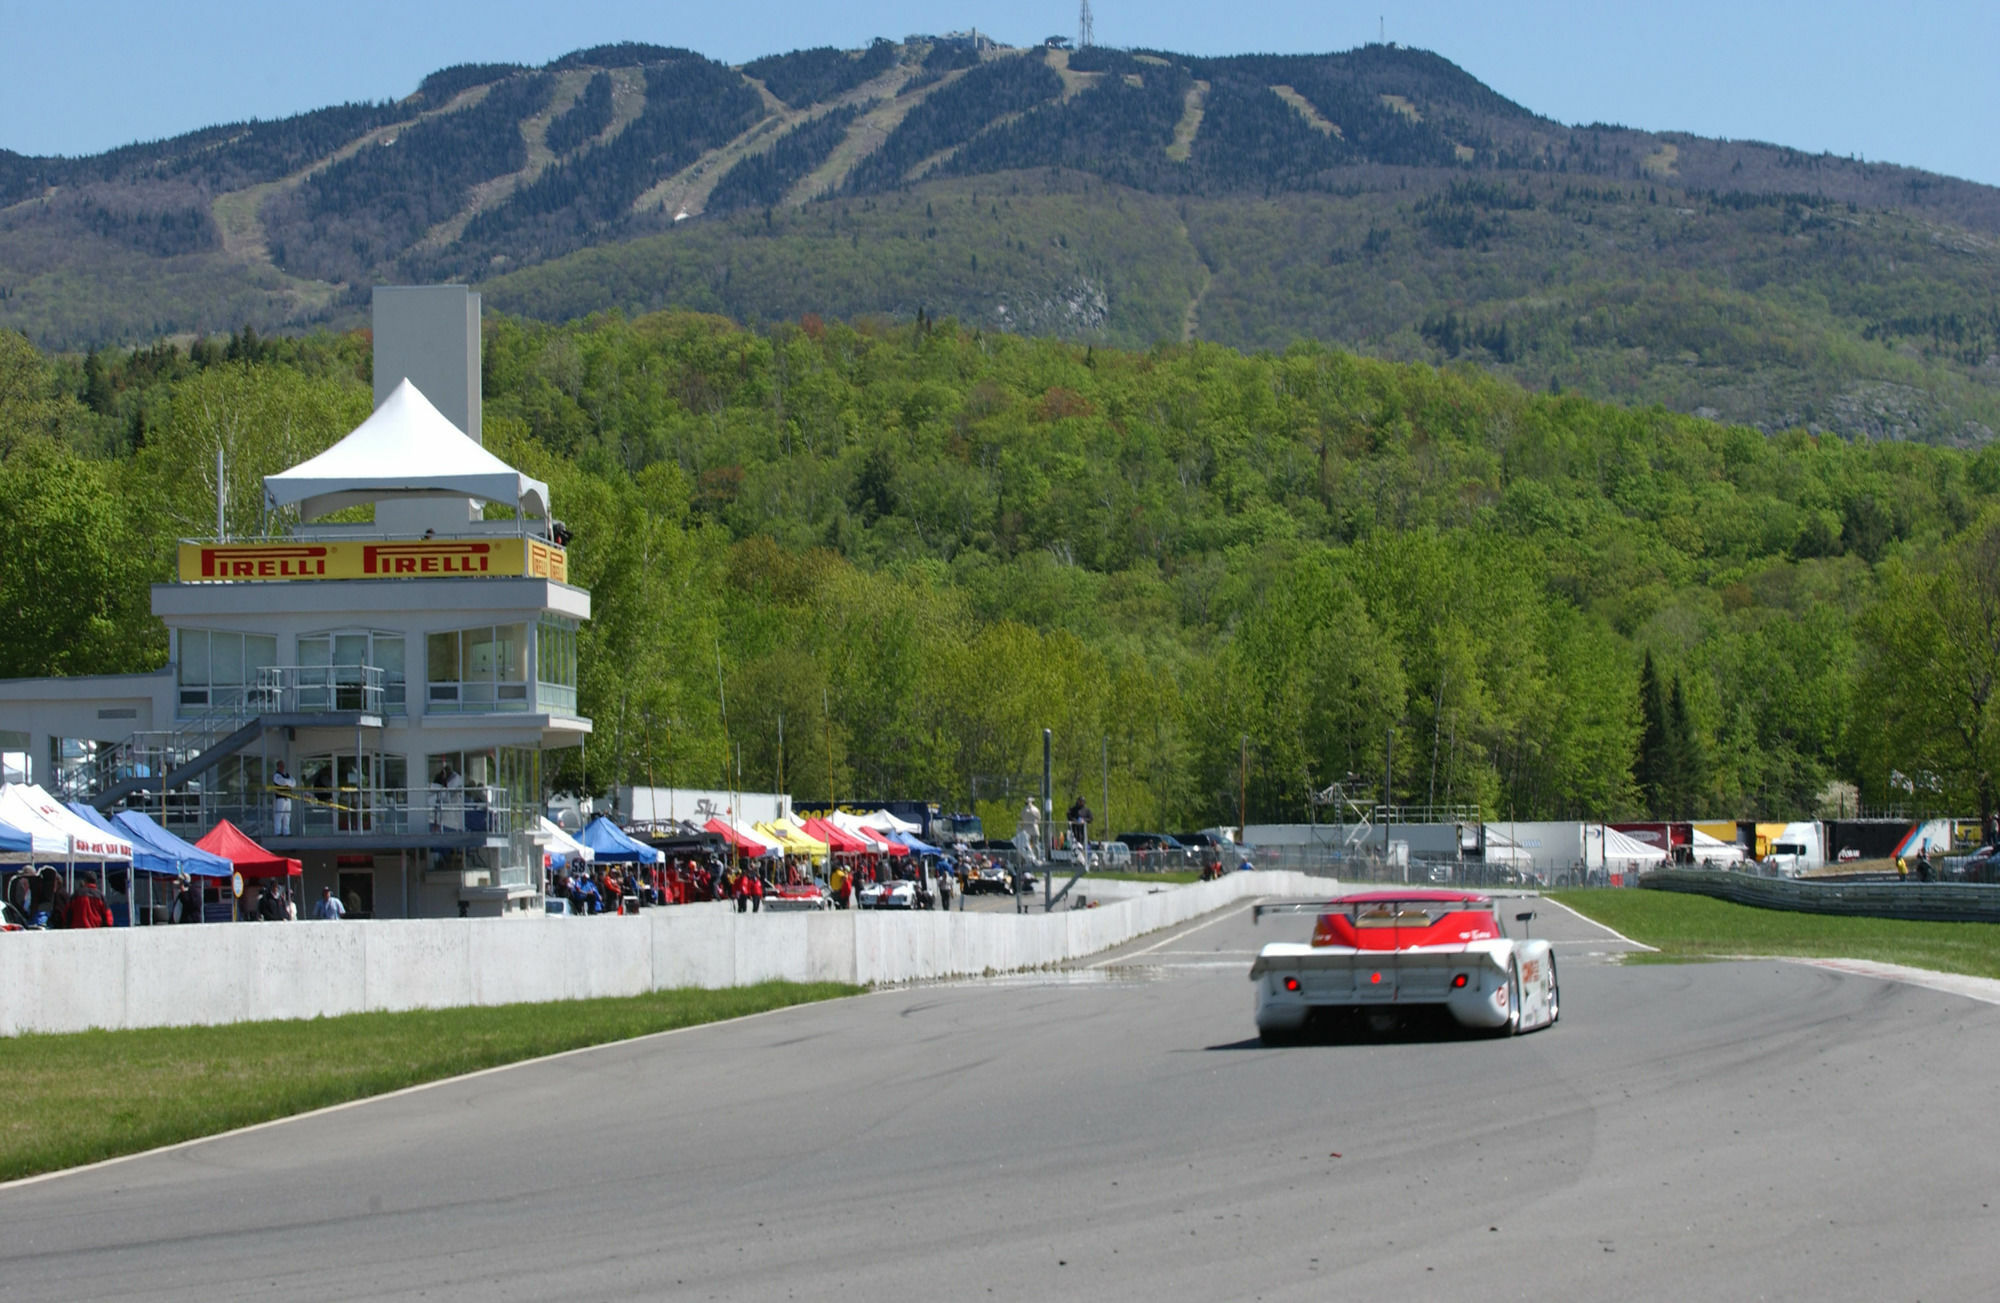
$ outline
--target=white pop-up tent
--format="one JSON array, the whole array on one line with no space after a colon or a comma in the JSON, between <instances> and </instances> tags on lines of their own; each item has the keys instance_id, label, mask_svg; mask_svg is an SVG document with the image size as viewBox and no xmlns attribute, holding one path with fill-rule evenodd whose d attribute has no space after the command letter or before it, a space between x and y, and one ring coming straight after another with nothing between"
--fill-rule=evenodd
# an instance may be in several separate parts
<instances>
[{"instance_id":1,"label":"white pop-up tent","mask_svg":"<svg viewBox=\"0 0 2000 1303\"><path fill-rule=\"evenodd\" d=\"M94 863L129 862L134 854L130 840L109 832L82 819L36 784L10 784L0 788L0 821L30 833L36 857Z\"/></svg>"},{"instance_id":2,"label":"white pop-up tent","mask_svg":"<svg viewBox=\"0 0 2000 1303\"><path fill-rule=\"evenodd\" d=\"M884 809L879 809L873 812L855 817L860 824L879 833L900 832L914 834L922 831L919 824L901 819Z\"/></svg>"},{"instance_id":3,"label":"white pop-up tent","mask_svg":"<svg viewBox=\"0 0 2000 1303\"><path fill-rule=\"evenodd\" d=\"M1691 857L1696 864L1738 864L1746 858L1744 848L1737 843L1721 841L1697 828L1692 830L1690 849Z\"/></svg>"},{"instance_id":4,"label":"white pop-up tent","mask_svg":"<svg viewBox=\"0 0 2000 1303\"><path fill-rule=\"evenodd\" d=\"M542 846L549 854L579 859L585 862L594 861L596 853L595 849L575 839L548 818L541 817L536 829L530 833L531 839Z\"/></svg>"},{"instance_id":5,"label":"white pop-up tent","mask_svg":"<svg viewBox=\"0 0 2000 1303\"><path fill-rule=\"evenodd\" d=\"M1604 831L1604 858L1607 866L1616 866L1622 869L1633 869L1663 865L1669 856L1667 851L1636 839L1614 828L1606 827Z\"/></svg>"},{"instance_id":6,"label":"white pop-up tent","mask_svg":"<svg viewBox=\"0 0 2000 1303\"><path fill-rule=\"evenodd\" d=\"M548 486L510 467L464 433L436 409L407 378L366 420L328 450L290 469L264 478L266 493L273 507L297 505L304 520L311 520L351 506L401 498L469 498L501 504L527 516L548 517Z\"/></svg>"}]
</instances>

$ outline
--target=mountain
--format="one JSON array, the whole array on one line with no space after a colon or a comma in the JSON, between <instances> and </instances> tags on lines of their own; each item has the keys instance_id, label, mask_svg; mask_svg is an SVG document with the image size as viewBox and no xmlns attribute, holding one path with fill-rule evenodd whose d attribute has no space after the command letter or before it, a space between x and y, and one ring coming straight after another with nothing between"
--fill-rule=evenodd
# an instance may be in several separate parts
<instances>
[{"instance_id":1,"label":"mountain","mask_svg":"<svg viewBox=\"0 0 2000 1303\"><path fill-rule=\"evenodd\" d=\"M1537 389L1568 389L1750 424L1961 444L1985 443L2000 421L2000 189L1885 164L1612 125L1564 126L1503 98L1436 54L1380 44L1340 54L1198 58L1158 51L998 47L975 37L915 38L856 51L804 49L731 68L686 50L631 44L578 51L541 68L474 64L433 73L408 99L235 124L74 160L0 153L0 323L52 348L89 349L184 333L359 324L374 283L459 278L481 285L493 306L552 319L683 306L753 321L827 317L957 318L974 326L1133 346L1191 337L1268 350L1305 335L1385 358L1476 364Z\"/></svg>"}]
</instances>

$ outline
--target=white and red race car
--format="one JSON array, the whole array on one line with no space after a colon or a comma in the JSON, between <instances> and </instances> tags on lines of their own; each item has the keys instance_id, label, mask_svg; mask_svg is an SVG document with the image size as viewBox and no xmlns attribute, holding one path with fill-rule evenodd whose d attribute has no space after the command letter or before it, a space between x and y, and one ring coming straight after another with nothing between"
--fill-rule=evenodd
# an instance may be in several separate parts
<instances>
[{"instance_id":1,"label":"white and red race car","mask_svg":"<svg viewBox=\"0 0 2000 1303\"><path fill-rule=\"evenodd\" d=\"M1317 916L1310 944L1278 942L1265 945L1252 965L1256 1025L1266 1044L1293 1040L1315 1026L1357 1021L1374 1031L1390 1031L1412 1013L1445 1010L1459 1025L1505 1036L1554 1024L1560 1013L1556 959L1548 940L1509 938L1492 898L1462 892L1405 888L1362 892L1319 903L1257 905L1253 915L1310 913ZM1515 917L1524 924L1534 915L1525 912Z\"/></svg>"}]
</instances>

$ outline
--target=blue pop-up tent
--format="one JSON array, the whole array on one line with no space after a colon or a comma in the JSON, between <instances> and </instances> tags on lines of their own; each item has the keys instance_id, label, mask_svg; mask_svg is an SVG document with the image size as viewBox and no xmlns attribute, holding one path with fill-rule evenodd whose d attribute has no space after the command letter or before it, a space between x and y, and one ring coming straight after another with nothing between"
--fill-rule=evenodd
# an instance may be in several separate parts
<instances>
[{"instance_id":1,"label":"blue pop-up tent","mask_svg":"<svg viewBox=\"0 0 2000 1303\"><path fill-rule=\"evenodd\" d=\"M30 833L0 820L0 852L21 852L30 854L34 853L34 839Z\"/></svg>"},{"instance_id":2,"label":"blue pop-up tent","mask_svg":"<svg viewBox=\"0 0 2000 1303\"><path fill-rule=\"evenodd\" d=\"M898 831L885 834L888 839L898 843L919 854L941 854L940 849L922 841L913 834Z\"/></svg>"},{"instance_id":3,"label":"blue pop-up tent","mask_svg":"<svg viewBox=\"0 0 2000 1303\"><path fill-rule=\"evenodd\" d=\"M577 840L592 849L596 863L610 862L655 864L665 857L662 852L633 839L606 817L598 816L577 836Z\"/></svg>"},{"instance_id":4,"label":"blue pop-up tent","mask_svg":"<svg viewBox=\"0 0 2000 1303\"><path fill-rule=\"evenodd\" d=\"M184 873L191 877L229 879L235 867L228 859L200 848L165 829L143 812L127 810L111 819L112 827L126 836L134 843L135 858L142 872ZM147 858L149 852L175 865L172 869L152 867L155 862Z\"/></svg>"}]
</instances>

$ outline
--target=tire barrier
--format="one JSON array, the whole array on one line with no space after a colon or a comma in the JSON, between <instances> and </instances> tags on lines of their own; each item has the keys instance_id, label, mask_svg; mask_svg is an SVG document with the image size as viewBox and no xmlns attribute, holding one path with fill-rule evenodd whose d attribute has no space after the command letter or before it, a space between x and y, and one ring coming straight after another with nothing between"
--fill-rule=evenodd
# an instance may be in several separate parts
<instances>
[{"instance_id":1,"label":"tire barrier","mask_svg":"<svg viewBox=\"0 0 2000 1303\"><path fill-rule=\"evenodd\" d=\"M2000 922L2000 885L1947 883L1822 881L1762 877L1734 872L1674 869L1645 874L1639 882L1642 888L1706 895L1756 907L1814 913L1944 922Z\"/></svg>"}]
</instances>

